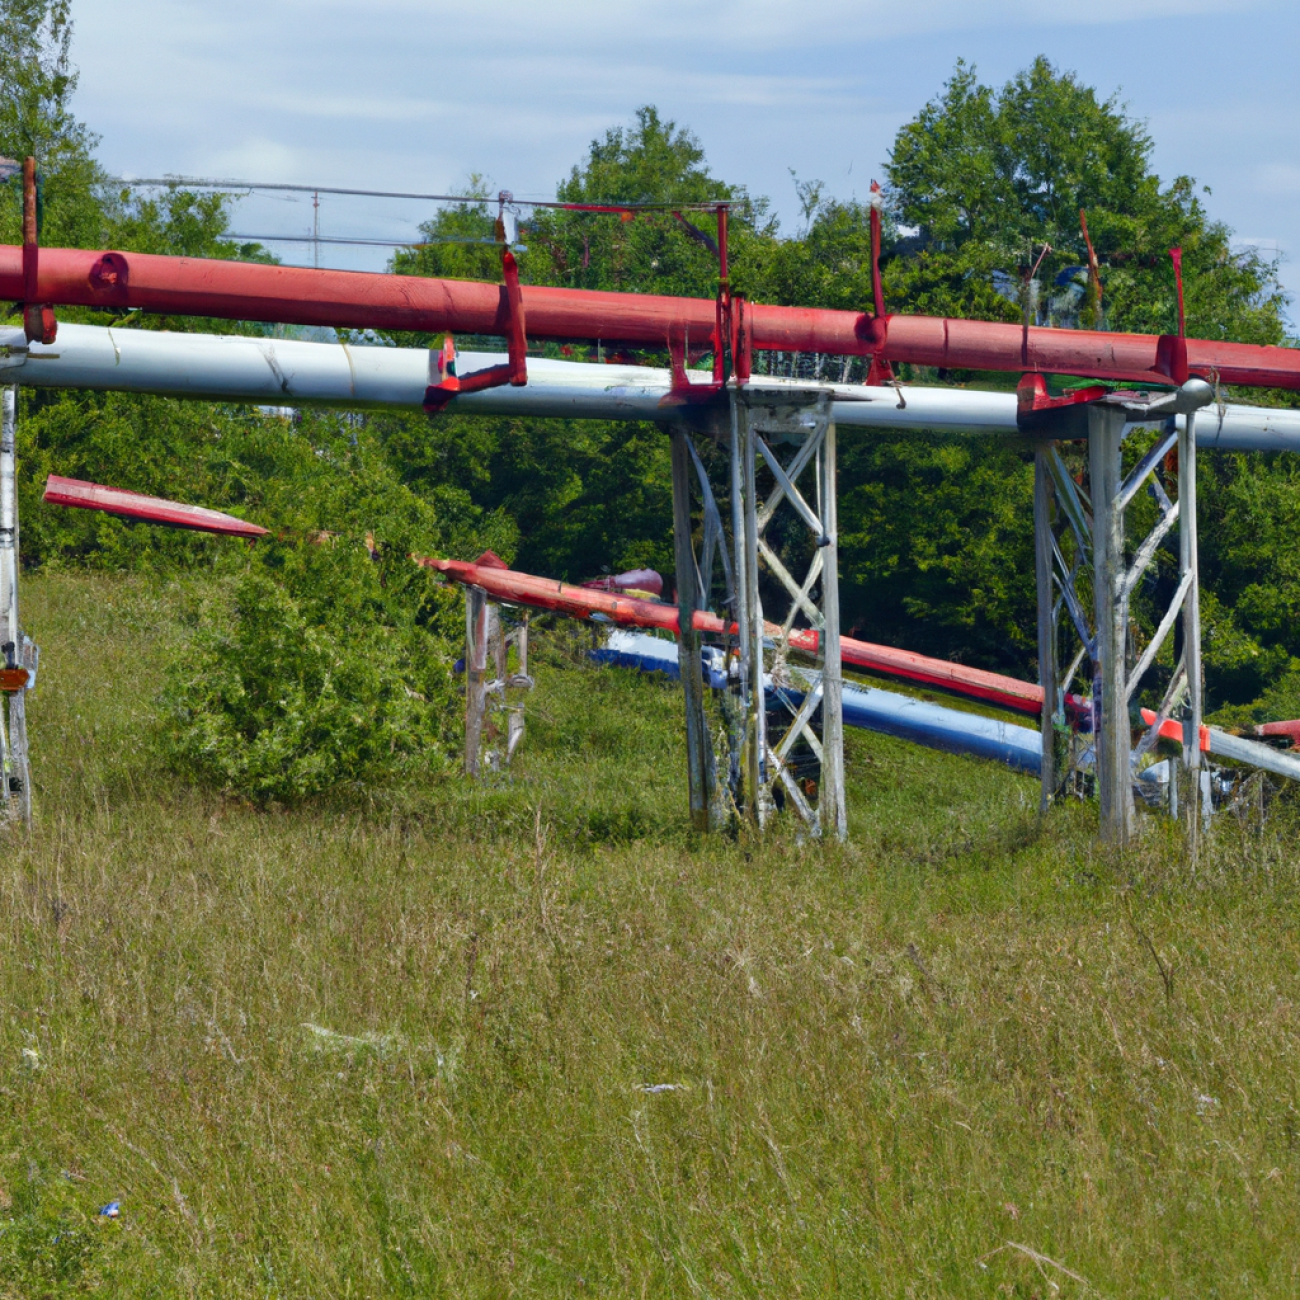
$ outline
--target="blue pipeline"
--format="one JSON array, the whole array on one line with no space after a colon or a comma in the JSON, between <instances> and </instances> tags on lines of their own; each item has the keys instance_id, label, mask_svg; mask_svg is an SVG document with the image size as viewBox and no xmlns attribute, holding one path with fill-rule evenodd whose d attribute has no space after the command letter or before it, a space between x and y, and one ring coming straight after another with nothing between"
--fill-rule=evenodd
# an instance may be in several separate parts
<instances>
[{"instance_id":1,"label":"blue pipeline","mask_svg":"<svg viewBox=\"0 0 1300 1300\"><path fill-rule=\"evenodd\" d=\"M1041 761L1041 738L1037 730L971 713L959 711L891 691L844 682L843 715L845 724L886 734L946 752L969 755L997 762L1037 776ZM591 652L593 659L602 663L664 673L674 680L680 677L676 643L642 633L619 631L611 634L607 646ZM710 685L716 688L726 685L721 652L712 647L704 649L704 670ZM770 692L796 709L804 696L801 691L769 687Z\"/></svg>"}]
</instances>

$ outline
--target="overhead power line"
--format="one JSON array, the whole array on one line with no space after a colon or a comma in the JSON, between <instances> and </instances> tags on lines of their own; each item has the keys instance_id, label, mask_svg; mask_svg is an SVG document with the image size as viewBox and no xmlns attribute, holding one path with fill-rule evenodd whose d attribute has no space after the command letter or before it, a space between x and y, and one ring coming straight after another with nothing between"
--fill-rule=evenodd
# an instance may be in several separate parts
<instances>
[{"instance_id":1,"label":"overhead power line","mask_svg":"<svg viewBox=\"0 0 1300 1300\"><path fill-rule=\"evenodd\" d=\"M457 195L378 191L359 189L172 176L163 178L110 178L110 183L141 187L170 187L223 190L276 191L436 202L482 204L498 201L517 206L596 212L647 211L712 211L733 206L732 200L712 200L700 202L632 202L610 201L575 203L553 200L516 199L508 190L495 195Z\"/></svg>"},{"instance_id":2,"label":"overhead power line","mask_svg":"<svg viewBox=\"0 0 1300 1300\"><path fill-rule=\"evenodd\" d=\"M273 242L314 244L318 243L399 248L421 249L446 244L459 244L482 245L500 248L501 244L493 239L461 237L442 237L435 240L421 241L391 240L356 237L337 237L310 235L260 235L232 233L221 237L228 240L251 242ZM524 245L514 244L511 249L522 250Z\"/></svg>"},{"instance_id":3,"label":"overhead power line","mask_svg":"<svg viewBox=\"0 0 1300 1300\"><path fill-rule=\"evenodd\" d=\"M445 195L379 191L292 184L278 184L172 176L160 179L112 178L113 183L143 187L172 187L202 189L283 191L424 201L481 203L490 201L487 196Z\"/></svg>"}]
</instances>

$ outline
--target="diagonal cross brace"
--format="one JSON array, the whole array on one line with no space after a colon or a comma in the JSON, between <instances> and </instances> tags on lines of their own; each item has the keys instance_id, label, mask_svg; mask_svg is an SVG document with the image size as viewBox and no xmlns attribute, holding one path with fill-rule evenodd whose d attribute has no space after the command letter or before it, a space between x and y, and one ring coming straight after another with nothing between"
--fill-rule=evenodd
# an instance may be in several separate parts
<instances>
[{"instance_id":1,"label":"diagonal cross brace","mask_svg":"<svg viewBox=\"0 0 1300 1300\"><path fill-rule=\"evenodd\" d=\"M758 512L758 532L764 531L780 503L786 496L788 487L800 477L807 466L821 448L824 435L824 426L808 437L787 468L781 468L775 461L773 454L760 437L759 441L765 458L772 467L778 484ZM819 525L814 531L821 533Z\"/></svg>"},{"instance_id":2,"label":"diagonal cross brace","mask_svg":"<svg viewBox=\"0 0 1300 1300\"><path fill-rule=\"evenodd\" d=\"M1122 485L1113 507L1121 510L1125 508L1157 466L1177 443L1179 435L1177 429L1167 431L1153 446L1139 462Z\"/></svg>"},{"instance_id":3,"label":"diagonal cross brace","mask_svg":"<svg viewBox=\"0 0 1300 1300\"><path fill-rule=\"evenodd\" d=\"M812 589L823 570L825 552L823 548L819 548L813 560L801 589L799 599L793 603L782 625L782 636L788 637L796 616L807 602ZM820 632L824 627L824 617L818 610L816 626Z\"/></svg>"},{"instance_id":4,"label":"diagonal cross brace","mask_svg":"<svg viewBox=\"0 0 1300 1300\"><path fill-rule=\"evenodd\" d=\"M1143 676L1150 667L1183 608L1188 593L1195 579L1195 572L1189 571L1184 574L1177 590L1161 622L1138 662L1130 674L1126 684L1126 698L1130 700Z\"/></svg>"},{"instance_id":5,"label":"diagonal cross brace","mask_svg":"<svg viewBox=\"0 0 1300 1300\"><path fill-rule=\"evenodd\" d=\"M733 393L732 487L737 545L736 576L748 753L744 781L751 816L763 825L772 783L781 783L790 803L817 833L845 836L842 735L842 689L838 619L838 570L835 513L835 439L832 412L824 396L807 392L763 390L750 385ZM821 686L804 700L800 719L775 748L767 744L761 601L758 580L759 562L771 573L793 602L781 630L788 636L797 618L811 623L823 650ZM783 501L811 532L816 546L802 583L762 535ZM822 763L815 810L790 773L787 758L791 746L801 739ZM754 469L760 456L770 469L775 483L765 503L757 498ZM773 436L797 438L801 443L787 467L772 450ZM815 493L802 492L796 482L812 464L816 469ZM821 737L812 727L819 712ZM820 582L820 600L811 596Z\"/></svg>"},{"instance_id":6,"label":"diagonal cross brace","mask_svg":"<svg viewBox=\"0 0 1300 1300\"><path fill-rule=\"evenodd\" d=\"M1064 577L1057 575L1058 585L1076 631L1088 653L1090 658L1096 659L1096 647L1095 634L1089 624L1086 613L1075 588L1073 574L1066 572ZM1064 571L1066 567L1055 538L1052 538L1053 554L1058 566Z\"/></svg>"},{"instance_id":7,"label":"diagonal cross brace","mask_svg":"<svg viewBox=\"0 0 1300 1300\"><path fill-rule=\"evenodd\" d=\"M802 587L798 584L780 559L761 535L757 539L759 552L770 569L781 582L794 601L792 614L796 608L807 617L814 628L821 630L824 626L824 617L807 596L812 582Z\"/></svg>"},{"instance_id":8,"label":"diagonal cross brace","mask_svg":"<svg viewBox=\"0 0 1300 1300\"><path fill-rule=\"evenodd\" d=\"M807 503L795 484L765 440L759 434L757 444L777 482L778 487L817 538L825 537L825 530L820 520ZM819 431L808 439L808 444L814 444L814 452L820 447L822 435ZM759 529L760 534L772 516L765 511L765 518Z\"/></svg>"},{"instance_id":9,"label":"diagonal cross brace","mask_svg":"<svg viewBox=\"0 0 1300 1300\"><path fill-rule=\"evenodd\" d=\"M720 513L706 471L693 440L689 440L688 446L699 484L703 505L704 535L702 547L702 563L699 567L703 581L701 585L701 606L708 607L708 601L703 599L712 583L713 557L716 549L722 561L727 609L734 612L735 600L735 583Z\"/></svg>"},{"instance_id":10,"label":"diagonal cross brace","mask_svg":"<svg viewBox=\"0 0 1300 1300\"><path fill-rule=\"evenodd\" d=\"M1132 565L1124 577L1121 590L1125 600L1130 596L1153 560L1161 542L1179 519L1180 513L1180 502L1172 502L1159 522L1138 549Z\"/></svg>"},{"instance_id":11,"label":"diagonal cross brace","mask_svg":"<svg viewBox=\"0 0 1300 1300\"><path fill-rule=\"evenodd\" d=\"M772 756L777 763L783 763L790 750L802 734L813 749L819 760L822 756L821 744L809 724L824 695L824 685L819 680L816 685L806 691L802 702L785 734L772 752Z\"/></svg>"}]
</instances>

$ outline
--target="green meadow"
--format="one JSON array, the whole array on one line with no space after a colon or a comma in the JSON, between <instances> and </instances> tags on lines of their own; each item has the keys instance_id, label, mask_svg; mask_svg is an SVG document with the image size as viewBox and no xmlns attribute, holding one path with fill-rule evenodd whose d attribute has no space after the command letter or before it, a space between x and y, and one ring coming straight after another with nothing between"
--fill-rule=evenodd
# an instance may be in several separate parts
<instances>
[{"instance_id":1,"label":"green meadow","mask_svg":"<svg viewBox=\"0 0 1300 1300\"><path fill-rule=\"evenodd\" d=\"M157 580L48 575L27 584L25 613L45 660L30 706L37 800L34 831L8 830L0 876L0 1296L158 1296L1247 1296L1296 1294L1299 996L1295 817L1280 798L1263 827L1221 816L1193 874L1170 825L1145 816L1139 846L1119 857L1095 843L1095 810L1077 802L1038 820L1036 783L997 767L858 732L848 738L850 843L808 843L782 822L765 838L694 837L686 828L680 705L672 684L587 665L571 633L541 636L527 735L512 770L475 784L447 776L298 809L259 810L184 786L157 761L155 702L164 666L186 633L184 588Z\"/></svg>"}]
</instances>

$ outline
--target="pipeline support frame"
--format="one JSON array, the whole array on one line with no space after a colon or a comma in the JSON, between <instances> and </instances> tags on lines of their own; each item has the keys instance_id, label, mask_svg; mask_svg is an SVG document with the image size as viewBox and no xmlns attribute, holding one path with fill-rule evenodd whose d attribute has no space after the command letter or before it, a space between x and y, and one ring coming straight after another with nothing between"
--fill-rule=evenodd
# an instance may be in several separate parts
<instances>
[{"instance_id":1,"label":"pipeline support frame","mask_svg":"<svg viewBox=\"0 0 1300 1300\"><path fill-rule=\"evenodd\" d=\"M714 819L716 778L714 757L705 706L705 692L701 656L702 640L693 625L694 612L706 608L707 590L702 590L711 579L712 562L708 558L703 568L697 565L692 536L691 479L695 464L699 463L688 428L678 423L670 428L672 476L674 549L676 577L675 591L678 614L678 647L680 679L683 686L689 805L692 828L707 833ZM717 516L707 478L700 466L700 477L705 497L705 556L711 556L709 506Z\"/></svg>"},{"instance_id":2,"label":"pipeline support frame","mask_svg":"<svg viewBox=\"0 0 1300 1300\"><path fill-rule=\"evenodd\" d=\"M839 617L835 426L828 394L796 389L765 389L752 384L731 389L731 466L739 667L744 723L741 767L746 813L761 830L771 813L775 781L814 833L844 839L847 833L844 781L841 647ZM806 619L817 638L820 677L805 693L784 734L774 743L768 732L766 649L777 650L769 675L779 689L790 635L798 618ZM764 535L778 508L784 505L812 533L813 556L801 581L793 575ZM791 602L777 640L769 640L760 591L760 562L785 590ZM821 762L815 810L789 767L791 751L802 740ZM760 500L758 481L760 464L769 471L775 483L765 500ZM810 502L798 484L810 468L815 480ZM795 454L784 463L774 448L793 445ZM820 709L821 736L812 725Z\"/></svg>"},{"instance_id":3,"label":"pipeline support frame","mask_svg":"<svg viewBox=\"0 0 1300 1300\"><path fill-rule=\"evenodd\" d=\"M1166 721L1182 705L1185 730L1182 765L1188 777L1187 833L1194 858L1199 826L1199 742L1202 706L1196 504L1195 412L1213 397L1208 385L1193 378L1174 393L1143 402L1137 394L1111 394L1088 403L1033 413L1027 421L1033 432L1054 439L1035 446L1035 545L1040 683L1043 688L1041 809L1057 796L1079 755L1076 744L1064 771L1059 770L1057 737L1066 725L1066 694L1084 658L1091 665L1093 750L1102 839L1123 847L1136 829L1133 783L1140 762L1155 744ZM1178 585L1150 640L1140 649L1134 644L1130 598L1156 559L1162 542L1175 525L1179 527ZM1134 748L1131 719L1138 689L1179 620L1183 645L1154 720ZM1124 511L1143 489L1157 504L1157 523L1127 558ZM1122 473L1122 447L1130 427L1158 422L1164 427L1127 476ZM1088 491L1071 478L1054 441L1087 438ZM1058 659L1058 631L1064 611L1082 647L1063 674ZM1178 498L1171 501L1158 471L1176 450ZM1054 513L1073 536L1073 561L1067 563ZM1078 581L1082 573L1092 578L1092 619ZM1171 813L1177 809L1177 783L1171 782Z\"/></svg>"},{"instance_id":4,"label":"pipeline support frame","mask_svg":"<svg viewBox=\"0 0 1300 1300\"><path fill-rule=\"evenodd\" d=\"M25 710L25 693L34 682L38 651L22 631L19 619L19 543L16 475L17 387L6 385L0 398L0 684L6 704L0 719L0 780L4 781L0 799L6 821L17 817L29 828L32 818L30 766Z\"/></svg>"},{"instance_id":5,"label":"pipeline support frame","mask_svg":"<svg viewBox=\"0 0 1300 1300\"><path fill-rule=\"evenodd\" d=\"M528 674L528 650L529 618L525 610L518 625L507 632L498 606L481 587L466 587L466 636L465 667L466 695L464 771L468 776L478 776L484 766L493 771L509 764L525 732L524 706L510 699L510 689L530 690L534 682ZM495 698L498 713L505 714L505 750L484 750L484 742L488 735L489 713ZM509 672L509 653L512 645L516 650L518 665L514 673ZM488 676L489 659L495 672Z\"/></svg>"}]
</instances>

